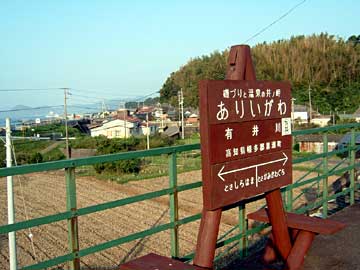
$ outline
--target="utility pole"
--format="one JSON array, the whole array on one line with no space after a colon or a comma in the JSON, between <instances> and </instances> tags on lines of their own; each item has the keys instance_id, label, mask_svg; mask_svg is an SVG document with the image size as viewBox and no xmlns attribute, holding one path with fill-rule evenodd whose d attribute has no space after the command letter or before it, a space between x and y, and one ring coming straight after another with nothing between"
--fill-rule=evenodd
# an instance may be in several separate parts
<instances>
[{"instance_id":1,"label":"utility pole","mask_svg":"<svg viewBox=\"0 0 360 270\"><path fill-rule=\"evenodd\" d=\"M181 114L179 118L179 123L181 120L181 131L182 129L181 136L183 140L184 138L184 100L182 88L181 89L178 93L179 99L179 113Z\"/></svg>"},{"instance_id":2,"label":"utility pole","mask_svg":"<svg viewBox=\"0 0 360 270\"><path fill-rule=\"evenodd\" d=\"M147 147L148 151L150 149L150 145L149 136L150 135L149 128L149 123L148 114L147 112L146 117L147 132Z\"/></svg>"},{"instance_id":3,"label":"utility pole","mask_svg":"<svg viewBox=\"0 0 360 270\"><path fill-rule=\"evenodd\" d=\"M8 224L13 224L15 221L15 210L14 206L13 187L13 176L7 176L7 193L8 215ZM17 270L17 265L16 242L16 236L15 232L8 232L9 248L10 270ZM7 167L12 167L12 161L11 130L10 119L6 117L6 161Z\"/></svg>"},{"instance_id":4,"label":"utility pole","mask_svg":"<svg viewBox=\"0 0 360 270\"><path fill-rule=\"evenodd\" d=\"M178 94L178 124L180 129L181 123L181 104L180 106L181 102L181 97L180 99L181 95L181 93L179 90L177 94Z\"/></svg>"},{"instance_id":5,"label":"utility pole","mask_svg":"<svg viewBox=\"0 0 360 270\"><path fill-rule=\"evenodd\" d=\"M125 109L124 112L124 126L125 136L125 140L127 137L127 122L126 115L127 113Z\"/></svg>"},{"instance_id":6,"label":"utility pole","mask_svg":"<svg viewBox=\"0 0 360 270\"><path fill-rule=\"evenodd\" d=\"M66 145L66 156L68 160L70 157L69 140L68 131L67 114L67 96L69 89L70 88L63 88L64 92L64 115L65 127Z\"/></svg>"},{"instance_id":7,"label":"utility pole","mask_svg":"<svg viewBox=\"0 0 360 270\"><path fill-rule=\"evenodd\" d=\"M120 105L122 107L123 111L123 120L124 134L126 140L127 137L127 117L126 102L121 102Z\"/></svg>"},{"instance_id":8,"label":"utility pole","mask_svg":"<svg viewBox=\"0 0 360 270\"><path fill-rule=\"evenodd\" d=\"M106 104L105 103L105 99L103 99L102 104L102 109L101 107L102 113L102 117L105 118L105 113L107 110Z\"/></svg>"},{"instance_id":9,"label":"utility pole","mask_svg":"<svg viewBox=\"0 0 360 270\"><path fill-rule=\"evenodd\" d=\"M294 101L297 99L293 98L291 99L292 105L291 104L292 108L291 114L292 124L292 130L294 130L295 125L295 121L294 108L295 110L294 105Z\"/></svg>"},{"instance_id":10,"label":"utility pole","mask_svg":"<svg viewBox=\"0 0 360 270\"><path fill-rule=\"evenodd\" d=\"M308 88L309 100L309 107L310 113L309 112L310 123L312 119L312 109L311 96L311 92L310 83Z\"/></svg>"}]
</instances>

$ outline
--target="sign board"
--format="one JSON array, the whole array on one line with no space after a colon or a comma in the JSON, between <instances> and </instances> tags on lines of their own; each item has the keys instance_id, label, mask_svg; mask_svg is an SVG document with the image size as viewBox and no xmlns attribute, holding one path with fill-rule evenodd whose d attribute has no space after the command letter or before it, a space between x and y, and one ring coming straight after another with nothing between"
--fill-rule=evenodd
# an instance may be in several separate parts
<instances>
[{"instance_id":1,"label":"sign board","mask_svg":"<svg viewBox=\"0 0 360 270\"><path fill-rule=\"evenodd\" d=\"M206 80L200 82L199 88L200 100L200 120L204 206L206 210L214 210L286 185L292 183L292 174L291 151L292 146L291 129L291 88L289 83L272 81L248 81L226 80L220 81Z\"/></svg>"}]
</instances>

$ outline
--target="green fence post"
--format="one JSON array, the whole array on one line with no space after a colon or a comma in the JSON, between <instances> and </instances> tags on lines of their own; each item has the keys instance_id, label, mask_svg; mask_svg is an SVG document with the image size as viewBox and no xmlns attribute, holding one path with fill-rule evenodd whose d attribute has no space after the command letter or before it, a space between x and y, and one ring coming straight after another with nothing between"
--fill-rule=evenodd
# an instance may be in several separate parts
<instances>
[{"instance_id":1,"label":"green fence post","mask_svg":"<svg viewBox=\"0 0 360 270\"><path fill-rule=\"evenodd\" d=\"M67 220L68 228L68 244L70 252L76 253L76 257L70 263L70 270L80 270L80 260L77 253L79 251L78 230L78 217L73 217ZM66 188L66 205L67 211L72 211L70 212L75 213L77 209L76 194L75 170L73 166L72 168L65 168Z\"/></svg>"},{"instance_id":2,"label":"green fence post","mask_svg":"<svg viewBox=\"0 0 360 270\"><path fill-rule=\"evenodd\" d=\"M242 234L242 236L239 240L239 244L240 258L244 258L247 254L247 234L246 236L247 228L247 221L246 217L245 204L240 204L238 210L239 208L239 234Z\"/></svg>"},{"instance_id":3,"label":"green fence post","mask_svg":"<svg viewBox=\"0 0 360 270\"><path fill-rule=\"evenodd\" d=\"M291 183L289 186L288 184L288 189L286 190L285 203L286 211L291 212L292 212L293 208L293 187ZM292 135L292 147L294 147L295 143L295 137L296 136ZM293 151L293 148L292 149Z\"/></svg>"},{"instance_id":4,"label":"green fence post","mask_svg":"<svg viewBox=\"0 0 360 270\"><path fill-rule=\"evenodd\" d=\"M286 204L284 205L286 205L286 209L288 212L292 212L293 208L293 187L291 183L290 185L288 185L286 193L286 202L285 200Z\"/></svg>"},{"instance_id":5,"label":"green fence post","mask_svg":"<svg viewBox=\"0 0 360 270\"><path fill-rule=\"evenodd\" d=\"M177 173L176 152L174 152L169 155L169 186L174 190L170 195L169 204L170 202L170 222L175 223L175 225L170 229L171 251L171 255L174 259L179 257L179 247L178 230L178 226L176 223L178 220L178 203L177 180Z\"/></svg>"},{"instance_id":6,"label":"green fence post","mask_svg":"<svg viewBox=\"0 0 360 270\"><path fill-rule=\"evenodd\" d=\"M324 174L323 183L323 199L322 197L323 203L323 218L327 218L328 214L328 157L326 154L323 159L323 176ZM326 131L323 135L323 153L328 153L328 135Z\"/></svg>"},{"instance_id":7,"label":"green fence post","mask_svg":"<svg viewBox=\"0 0 360 270\"><path fill-rule=\"evenodd\" d=\"M355 129L353 128L351 129L351 133L350 148L351 146L350 155L350 166L354 166L353 167L350 171L350 205L353 205L355 202L355 157L356 153L354 147L355 149L356 144L355 143Z\"/></svg>"}]
</instances>

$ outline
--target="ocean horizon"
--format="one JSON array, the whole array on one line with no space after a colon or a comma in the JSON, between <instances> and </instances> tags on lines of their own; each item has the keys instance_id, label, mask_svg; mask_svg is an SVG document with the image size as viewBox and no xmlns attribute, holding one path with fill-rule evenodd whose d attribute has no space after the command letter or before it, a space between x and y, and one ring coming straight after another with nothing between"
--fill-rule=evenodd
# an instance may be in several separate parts
<instances>
[{"instance_id":1,"label":"ocean horizon","mask_svg":"<svg viewBox=\"0 0 360 270\"><path fill-rule=\"evenodd\" d=\"M4 112L0 112L0 127L5 127L6 123L6 118L10 118L11 125L20 124L27 121L34 120L39 118L41 121L49 119L49 115L57 115L62 116L64 115L64 111L62 107L57 108L39 108L20 110L16 110ZM68 106L68 114L74 114L95 113L100 110L95 108L93 109L88 108L86 109L76 107Z\"/></svg>"}]
</instances>

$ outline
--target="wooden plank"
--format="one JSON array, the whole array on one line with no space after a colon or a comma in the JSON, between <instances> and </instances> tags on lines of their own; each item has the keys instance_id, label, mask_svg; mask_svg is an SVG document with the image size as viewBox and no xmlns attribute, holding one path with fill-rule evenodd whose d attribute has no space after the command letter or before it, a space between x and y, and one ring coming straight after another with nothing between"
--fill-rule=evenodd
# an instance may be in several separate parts
<instances>
[{"instance_id":1,"label":"wooden plank","mask_svg":"<svg viewBox=\"0 0 360 270\"><path fill-rule=\"evenodd\" d=\"M304 215L300 215L292 213L286 213L287 223L290 228L303 230L312 232L320 234L324 234L328 235L333 234L343 229L346 225L342 223L335 221L327 219L322 219L314 217L309 217ZM248 214L248 218L254 220L268 223L269 221L266 209L261 209L261 210Z\"/></svg>"},{"instance_id":2,"label":"wooden plank","mask_svg":"<svg viewBox=\"0 0 360 270\"><path fill-rule=\"evenodd\" d=\"M162 270L170 270L168 269L175 270L204 270L205 268L195 266L181 262L177 260L172 259L152 253L149 254L131 261L120 266L120 270L155 270L153 269ZM205 269L210 270L209 267Z\"/></svg>"}]
</instances>

